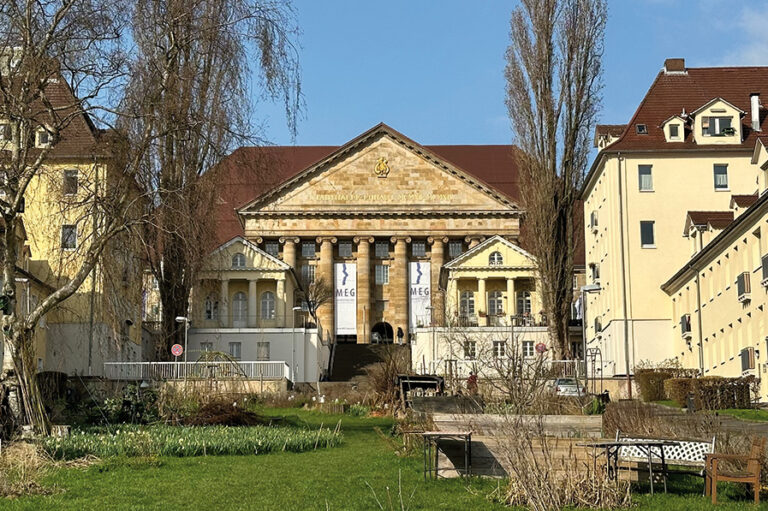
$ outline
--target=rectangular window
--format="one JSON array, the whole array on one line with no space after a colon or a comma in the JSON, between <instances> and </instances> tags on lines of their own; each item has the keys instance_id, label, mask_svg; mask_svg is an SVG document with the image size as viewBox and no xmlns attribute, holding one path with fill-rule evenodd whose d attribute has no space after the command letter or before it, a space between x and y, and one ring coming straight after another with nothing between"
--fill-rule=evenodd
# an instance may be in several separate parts
<instances>
[{"instance_id":1,"label":"rectangular window","mask_svg":"<svg viewBox=\"0 0 768 511\"><path fill-rule=\"evenodd\" d=\"M671 124L669 127L670 140L675 140L680 138L679 131L679 125L677 124Z\"/></svg>"},{"instance_id":2,"label":"rectangular window","mask_svg":"<svg viewBox=\"0 0 768 511\"><path fill-rule=\"evenodd\" d=\"M506 341L494 341L493 346L494 358L506 358Z\"/></svg>"},{"instance_id":3,"label":"rectangular window","mask_svg":"<svg viewBox=\"0 0 768 511\"><path fill-rule=\"evenodd\" d=\"M389 242L385 241L376 241L374 246L375 254L375 258L389 258Z\"/></svg>"},{"instance_id":4,"label":"rectangular window","mask_svg":"<svg viewBox=\"0 0 768 511\"><path fill-rule=\"evenodd\" d=\"M741 349L740 355L742 372L744 372L755 369L755 351L753 347Z\"/></svg>"},{"instance_id":5,"label":"rectangular window","mask_svg":"<svg viewBox=\"0 0 768 511\"><path fill-rule=\"evenodd\" d=\"M530 358L534 357L535 350L533 341L524 341L522 342L522 346L523 354L524 358Z\"/></svg>"},{"instance_id":6,"label":"rectangular window","mask_svg":"<svg viewBox=\"0 0 768 511\"><path fill-rule=\"evenodd\" d=\"M476 341L466 341L464 344L464 358L468 360L472 360L476 358L477 354L477 345Z\"/></svg>"},{"instance_id":7,"label":"rectangular window","mask_svg":"<svg viewBox=\"0 0 768 511\"><path fill-rule=\"evenodd\" d=\"M641 191L653 191L652 170L652 165L638 165L639 189Z\"/></svg>"},{"instance_id":8,"label":"rectangular window","mask_svg":"<svg viewBox=\"0 0 768 511\"><path fill-rule=\"evenodd\" d=\"M640 224L641 246L644 248L655 248L654 221L641 221Z\"/></svg>"},{"instance_id":9,"label":"rectangular window","mask_svg":"<svg viewBox=\"0 0 768 511\"><path fill-rule=\"evenodd\" d=\"M414 241L412 244L412 257L426 257L426 243L423 241Z\"/></svg>"},{"instance_id":10,"label":"rectangular window","mask_svg":"<svg viewBox=\"0 0 768 511\"><path fill-rule=\"evenodd\" d=\"M267 241L264 246L265 250L266 253L274 257L278 257L279 255L279 243L276 241Z\"/></svg>"},{"instance_id":11,"label":"rectangular window","mask_svg":"<svg viewBox=\"0 0 768 511\"><path fill-rule=\"evenodd\" d=\"M44 129L42 129L37 132L36 137L36 146L44 148L50 146L50 134Z\"/></svg>"},{"instance_id":12,"label":"rectangular window","mask_svg":"<svg viewBox=\"0 0 768 511\"><path fill-rule=\"evenodd\" d=\"M352 257L352 241L341 241L338 246L338 251L339 257L343 258L347 258Z\"/></svg>"},{"instance_id":13,"label":"rectangular window","mask_svg":"<svg viewBox=\"0 0 768 511\"><path fill-rule=\"evenodd\" d=\"M270 361L270 342L264 341L256 341L256 353L257 361Z\"/></svg>"},{"instance_id":14,"label":"rectangular window","mask_svg":"<svg viewBox=\"0 0 768 511\"><path fill-rule=\"evenodd\" d=\"M73 225L63 225L61 229L61 244L63 249L69 250L73 250L77 248L77 227Z\"/></svg>"},{"instance_id":15,"label":"rectangular window","mask_svg":"<svg viewBox=\"0 0 768 511\"><path fill-rule=\"evenodd\" d=\"M315 282L315 266L313 265L306 264L301 266L301 272L302 282L305 284L309 284Z\"/></svg>"},{"instance_id":16,"label":"rectangular window","mask_svg":"<svg viewBox=\"0 0 768 511\"><path fill-rule=\"evenodd\" d=\"M448 247L449 249L449 255L450 259L454 259L463 253L463 246L462 241L458 240L449 241Z\"/></svg>"},{"instance_id":17,"label":"rectangular window","mask_svg":"<svg viewBox=\"0 0 768 511\"><path fill-rule=\"evenodd\" d=\"M702 136L729 136L734 134L734 129L732 126L732 117L717 117L709 116L711 117L704 116L702 119Z\"/></svg>"},{"instance_id":18,"label":"rectangular window","mask_svg":"<svg viewBox=\"0 0 768 511\"><path fill-rule=\"evenodd\" d=\"M66 170L64 173L63 190L64 195L75 195L78 190L78 170Z\"/></svg>"},{"instance_id":19,"label":"rectangular window","mask_svg":"<svg viewBox=\"0 0 768 511\"><path fill-rule=\"evenodd\" d=\"M6 123L2 123L1 125L0 123L0 140L6 141L10 141L11 137L11 128L10 124Z\"/></svg>"},{"instance_id":20,"label":"rectangular window","mask_svg":"<svg viewBox=\"0 0 768 511\"><path fill-rule=\"evenodd\" d=\"M728 176L727 172L728 166L724 164L714 164L714 186L715 190L728 190Z\"/></svg>"},{"instance_id":21,"label":"rectangular window","mask_svg":"<svg viewBox=\"0 0 768 511\"><path fill-rule=\"evenodd\" d=\"M202 352L208 352L213 351L213 343L211 342L201 342L200 346Z\"/></svg>"},{"instance_id":22,"label":"rectangular window","mask_svg":"<svg viewBox=\"0 0 768 511\"><path fill-rule=\"evenodd\" d=\"M375 284L380 285L389 284L389 266L377 264L375 267Z\"/></svg>"},{"instance_id":23,"label":"rectangular window","mask_svg":"<svg viewBox=\"0 0 768 511\"><path fill-rule=\"evenodd\" d=\"M598 283L600 279L600 275L599 264L591 264L590 267L592 280L594 283Z\"/></svg>"},{"instance_id":24,"label":"rectangular window","mask_svg":"<svg viewBox=\"0 0 768 511\"><path fill-rule=\"evenodd\" d=\"M241 353L242 343L240 342L230 342L229 345L229 353L231 357L237 360L241 359Z\"/></svg>"},{"instance_id":25,"label":"rectangular window","mask_svg":"<svg viewBox=\"0 0 768 511\"><path fill-rule=\"evenodd\" d=\"M303 258L316 258L316 247L315 243L311 242L302 242L301 252Z\"/></svg>"}]
</instances>

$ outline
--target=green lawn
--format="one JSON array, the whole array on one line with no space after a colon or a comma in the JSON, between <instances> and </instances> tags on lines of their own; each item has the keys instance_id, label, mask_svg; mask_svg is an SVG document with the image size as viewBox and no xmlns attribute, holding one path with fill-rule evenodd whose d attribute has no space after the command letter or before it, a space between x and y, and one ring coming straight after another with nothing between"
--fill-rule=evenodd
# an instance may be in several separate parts
<instances>
[{"instance_id":1,"label":"green lawn","mask_svg":"<svg viewBox=\"0 0 768 511\"><path fill-rule=\"evenodd\" d=\"M718 414L729 415L743 420L754 421L762 421L760 422L768 421L768 410L760 409L725 409L723 410L718 410Z\"/></svg>"},{"instance_id":2,"label":"green lawn","mask_svg":"<svg viewBox=\"0 0 768 511\"><path fill-rule=\"evenodd\" d=\"M255 456L214 456L190 458L114 459L86 469L62 469L45 481L59 488L59 492L50 496L27 497L12 501L0 501L1 510L113 510L184 509L224 511L229 510L356 510L379 509L368 486L372 486L384 503L384 509L400 509L398 504L391 508L385 501L387 486L395 499L398 491L398 472L402 478L402 489L407 498L414 493L409 509L469 510L474 509L490 510L509 509L487 498L504 481L473 479L470 484L458 479L423 482L420 457L398 458L373 429L377 426L385 430L393 424L387 419L359 418L293 410L268 410L275 415L294 414L311 425L334 425L341 419L345 439L340 447L302 453L280 453ZM698 480L670 486L675 494L653 497L638 495L636 509L657 509L665 511L713 509L700 494L702 483ZM745 509L745 501L739 491L731 494L722 486L726 504L717 507L722 510ZM741 499L729 502L728 497Z\"/></svg>"}]
</instances>

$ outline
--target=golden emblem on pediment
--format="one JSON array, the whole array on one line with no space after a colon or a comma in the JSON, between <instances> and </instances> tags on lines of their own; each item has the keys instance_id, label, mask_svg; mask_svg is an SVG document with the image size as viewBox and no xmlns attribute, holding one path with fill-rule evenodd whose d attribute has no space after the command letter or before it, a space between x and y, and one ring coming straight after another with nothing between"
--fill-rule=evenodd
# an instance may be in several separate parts
<instances>
[{"instance_id":1,"label":"golden emblem on pediment","mask_svg":"<svg viewBox=\"0 0 768 511\"><path fill-rule=\"evenodd\" d=\"M390 170L387 159L383 157L379 157L376 164L374 168L374 173L377 177L382 178L386 178Z\"/></svg>"}]
</instances>

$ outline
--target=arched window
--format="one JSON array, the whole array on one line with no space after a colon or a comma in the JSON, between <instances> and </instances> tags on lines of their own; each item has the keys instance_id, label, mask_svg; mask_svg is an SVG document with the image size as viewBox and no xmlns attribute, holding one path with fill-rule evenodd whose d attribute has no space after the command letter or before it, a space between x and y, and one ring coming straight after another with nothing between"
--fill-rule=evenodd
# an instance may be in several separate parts
<instances>
[{"instance_id":1,"label":"arched window","mask_svg":"<svg viewBox=\"0 0 768 511\"><path fill-rule=\"evenodd\" d=\"M471 291L462 291L460 297L460 315L463 317L473 316L475 313L475 308L474 293Z\"/></svg>"},{"instance_id":2,"label":"arched window","mask_svg":"<svg viewBox=\"0 0 768 511\"><path fill-rule=\"evenodd\" d=\"M490 254L489 259L489 265L492 266L499 266L503 265L503 257L501 253L497 251L495 251Z\"/></svg>"},{"instance_id":3,"label":"arched window","mask_svg":"<svg viewBox=\"0 0 768 511\"><path fill-rule=\"evenodd\" d=\"M205 320L217 320L219 315L218 310L218 301L209 296L205 299L204 312L204 316Z\"/></svg>"},{"instance_id":4,"label":"arched window","mask_svg":"<svg viewBox=\"0 0 768 511\"><path fill-rule=\"evenodd\" d=\"M241 253L236 253L232 258L232 268L245 268L246 264L245 254Z\"/></svg>"},{"instance_id":5,"label":"arched window","mask_svg":"<svg viewBox=\"0 0 768 511\"><path fill-rule=\"evenodd\" d=\"M232 315L234 327L245 327L247 323L247 295L243 292L238 292L234 295L232 303L233 305Z\"/></svg>"},{"instance_id":6,"label":"arched window","mask_svg":"<svg viewBox=\"0 0 768 511\"><path fill-rule=\"evenodd\" d=\"M269 291L267 291L262 294L261 299L261 319L275 319L275 294Z\"/></svg>"},{"instance_id":7,"label":"arched window","mask_svg":"<svg viewBox=\"0 0 768 511\"><path fill-rule=\"evenodd\" d=\"M502 316L504 313L503 300L501 291L496 290L488 293L488 314L492 316Z\"/></svg>"},{"instance_id":8,"label":"arched window","mask_svg":"<svg viewBox=\"0 0 768 511\"><path fill-rule=\"evenodd\" d=\"M530 315L531 311L531 297L529 291L522 291L517 293L517 315Z\"/></svg>"}]
</instances>

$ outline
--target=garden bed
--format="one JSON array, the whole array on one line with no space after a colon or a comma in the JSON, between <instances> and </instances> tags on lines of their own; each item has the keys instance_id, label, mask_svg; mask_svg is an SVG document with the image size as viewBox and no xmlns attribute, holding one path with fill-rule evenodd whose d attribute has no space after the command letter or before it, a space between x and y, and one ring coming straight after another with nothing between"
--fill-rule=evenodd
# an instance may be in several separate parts
<instances>
[{"instance_id":1,"label":"garden bed","mask_svg":"<svg viewBox=\"0 0 768 511\"><path fill-rule=\"evenodd\" d=\"M49 437L41 440L42 448L55 459L75 459L90 455L102 458L110 457L161 456L186 457L212 455L250 455L284 451L299 452L338 446L343 437L339 431L323 428L315 430L286 427L253 426L247 427L209 426L180 426L154 425L150 426L122 426L113 433L102 429L75 431L70 436L61 438Z\"/></svg>"}]
</instances>

